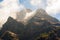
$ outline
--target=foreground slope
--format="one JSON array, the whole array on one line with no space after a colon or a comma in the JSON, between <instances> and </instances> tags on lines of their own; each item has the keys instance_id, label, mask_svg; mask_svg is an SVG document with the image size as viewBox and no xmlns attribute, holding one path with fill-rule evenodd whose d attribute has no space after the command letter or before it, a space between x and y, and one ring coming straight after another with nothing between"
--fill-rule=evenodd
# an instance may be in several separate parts
<instances>
[{"instance_id":1,"label":"foreground slope","mask_svg":"<svg viewBox=\"0 0 60 40\"><path fill-rule=\"evenodd\" d=\"M52 31L53 30L55 30L55 28L51 23L46 20L41 20L29 23L27 25L21 24L23 23L18 22L12 18L10 17L9 17L7 22L3 25L3 27L1 31L2 35L5 31L10 31L17 34L20 40L34 40L38 37L39 37L40 34L44 33L48 33ZM3 38L4 40L8 38Z\"/></svg>"}]
</instances>

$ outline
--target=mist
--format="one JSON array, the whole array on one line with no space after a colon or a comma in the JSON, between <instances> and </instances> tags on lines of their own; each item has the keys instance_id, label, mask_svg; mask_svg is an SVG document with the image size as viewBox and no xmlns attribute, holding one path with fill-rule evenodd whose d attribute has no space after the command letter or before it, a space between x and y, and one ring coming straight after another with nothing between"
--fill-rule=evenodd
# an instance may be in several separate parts
<instances>
[{"instance_id":1,"label":"mist","mask_svg":"<svg viewBox=\"0 0 60 40\"><path fill-rule=\"evenodd\" d=\"M7 21L8 17L10 16L15 19L16 19L16 13L22 9L19 8L23 8L23 4L22 6L19 2L19 0L4 0L0 2L0 28L1 28L3 24Z\"/></svg>"}]
</instances>

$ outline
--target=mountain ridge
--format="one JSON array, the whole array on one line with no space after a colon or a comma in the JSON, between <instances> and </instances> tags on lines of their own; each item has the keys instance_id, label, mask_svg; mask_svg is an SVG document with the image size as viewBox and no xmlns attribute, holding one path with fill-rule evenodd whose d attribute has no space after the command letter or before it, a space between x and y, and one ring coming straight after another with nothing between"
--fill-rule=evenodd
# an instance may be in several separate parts
<instances>
[{"instance_id":1,"label":"mountain ridge","mask_svg":"<svg viewBox=\"0 0 60 40\"><path fill-rule=\"evenodd\" d=\"M54 21L55 19L52 16L51 19L54 19L53 22L51 23L52 20L50 20L48 21L48 19L43 19L46 18L46 16L50 18L50 16L47 13L45 13L45 11L42 9L42 11L40 12L40 9L39 10L37 10L38 12L34 12L35 13L35 15L33 14L34 16L28 16L32 18L28 18L29 20L28 20L27 24L20 21L20 22L12 18L12 17L9 17L6 23L3 25L2 29L1 28L0 35L4 34L5 31L10 31L16 34L17 34L18 37L19 37L19 40L35 40L37 37L40 37L42 35L42 33L45 33L47 34L50 35L51 33L55 33L56 32L56 34L59 36L60 34L59 34L60 32L59 31L60 29L58 29L60 27L60 24L58 23L59 22L58 20L56 22ZM7 39L7 38L4 39L3 37L4 40ZM52 24L54 22L55 24ZM45 14L46 16L44 16ZM42 20L41 18L43 18ZM25 26L24 24L26 24ZM54 36L56 35L54 34ZM52 38L49 38L52 39ZM38 15L40 15L38 16ZM57 26L59 26L57 27ZM59 32L57 33L57 32ZM53 39L53 40L55 40ZM44 12L43 11L44 11ZM41 13L42 12L42 13ZM43 13L44 13L44 14ZM43 15L43 16L42 15ZM57 22L57 23L56 23ZM50 33L50 34L49 34ZM49 36L50 37L50 36ZM54 37L53 37L54 38Z\"/></svg>"},{"instance_id":2,"label":"mountain ridge","mask_svg":"<svg viewBox=\"0 0 60 40\"><path fill-rule=\"evenodd\" d=\"M37 9L33 18L32 16L33 21L34 20L45 20L49 21L53 23L54 21L55 23L60 21L55 18L51 16L43 9Z\"/></svg>"}]
</instances>

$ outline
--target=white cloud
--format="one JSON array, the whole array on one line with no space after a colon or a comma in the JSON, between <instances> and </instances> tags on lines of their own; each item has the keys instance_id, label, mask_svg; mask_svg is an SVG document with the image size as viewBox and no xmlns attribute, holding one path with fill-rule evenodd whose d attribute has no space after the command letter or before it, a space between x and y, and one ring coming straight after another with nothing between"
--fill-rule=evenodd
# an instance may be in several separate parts
<instances>
[{"instance_id":1,"label":"white cloud","mask_svg":"<svg viewBox=\"0 0 60 40\"><path fill-rule=\"evenodd\" d=\"M15 20L16 16L16 12L17 12L23 8L25 7L21 4L19 4L19 0L2 0L4 1L0 2L0 8L1 6L0 11L0 27L2 27L2 26L7 20L9 16L13 17Z\"/></svg>"},{"instance_id":2,"label":"white cloud","mask_svg":"<svg viewBox=\"0 0 60 40\"><path fill-rule=\"evenodd\" d=\"M47 0L47 5L46 10L48 13L52 15L52 14L55 15L60 11L60 0Z\"/></svg>"},{"instance_id":3,"label":"white cloud","mask_svg":"<svg viewBox=\"0 0 60 40\"><path fill-rule=\"evenodd\" d=\"M30 1L31 5L38 7L36 8L41 8L45 9L48 13L48 14L52 15L56 15L60 10L60 0L32 0Z\"/></svg>"},{"instance_id":4,"label":"white cloud","mask_svg":"<svg viewBox=\"0 0 60 40\"><path fill-rule=\"evenodd\" d=\"M39 1L35 0L31 0L31 4L33 5L37 5L41 4L42 1L38 0Z\"/></svg>"},{"instance_id":5,"label":"white cloud","mask_svg":"<svg viewBox=\"0 0 60 40\"><path fill-rule=\"evenodd\" d=\"M30 0L31 5L35 6L39 8L45 8L45 4L46 4L44 0Z\"/></svg>"},{"instance_id":6,"label":"white cloud","mask_svg":"<svg viewBox=\"0 0 60 40\"><path fill-rule=\"evenodd\" d=\"M36 10L33 11L25 14L27 15L25 16L23 21L27 22L28 21L36 14L36 12L35 14Z\"/></svg>"}]
</instances>

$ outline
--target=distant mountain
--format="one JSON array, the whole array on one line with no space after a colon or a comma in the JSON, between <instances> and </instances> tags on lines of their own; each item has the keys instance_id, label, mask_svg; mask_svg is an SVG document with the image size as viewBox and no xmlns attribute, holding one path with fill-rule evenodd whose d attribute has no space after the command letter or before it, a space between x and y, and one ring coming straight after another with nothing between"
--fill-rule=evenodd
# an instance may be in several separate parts
<instances>
[{"instance_id":1,"label":"distant mountain","mask_svg":"<svg viewBox=\"0 0 60 40\"><path fill-rule=\"evenodd\" d=\"M35 14L34 18L33 16L31 20L33 21L42 20L46 20L52 22L50 23L54 23L59 22L57 19L47 14L47 12L43 9L37 9L35 13Z\"/></svg>"},{"instance_id":2,"label":"distant mountain","mask_svg":"<svg viewBox=\"0 0 60 40\"><path fill-rule=\"evenodd\" d=\"M23 21L24 17L25 19L26 13L32 12L31 11L33 10L28 9L25 9L21 10L21 11L17 13L16 20L21 21Z\"/></svg>"},{"instance_id":3,"label":"distant mountain","mask_svg":"<svg viewBox=\"0 0 60 40\"><path fill-rule=\"evenodd\" d=\"M16 14L17 16L16 15L16 20L20 22L23 22L24 25L27 21L28 22L30 22L40 20L46 20L52 23L53 24L59 22L57 19L49 15L48 14L44 9L38 9L33 12L32 10L28 9L24 9L22 10ZM30 16L25 16L28 14ZM24 18L27 17L27 19ZM25 22L25 21L26 21L26 22Z\"/></svg>"}]
</instances>

